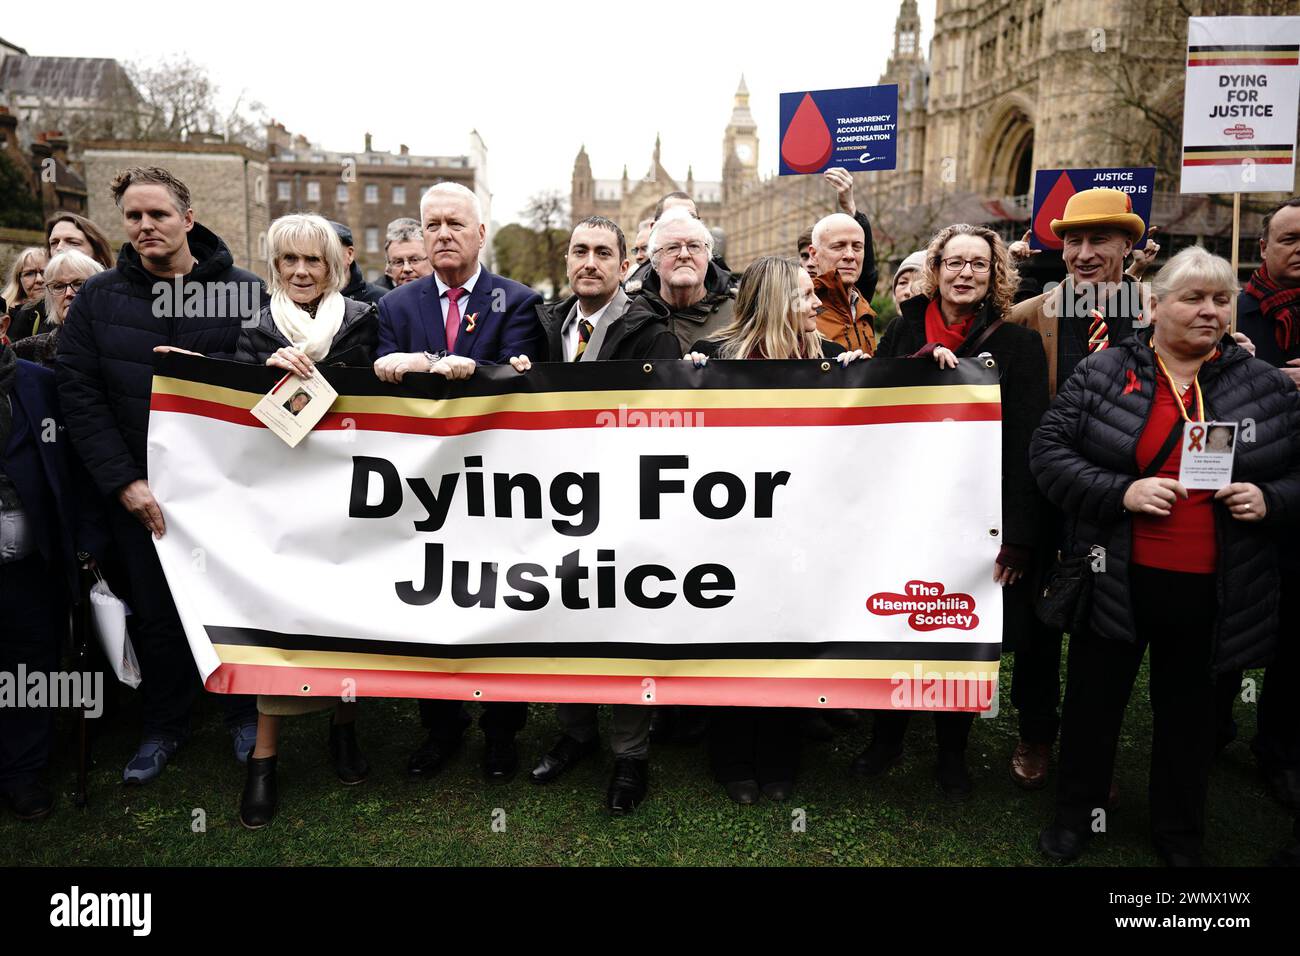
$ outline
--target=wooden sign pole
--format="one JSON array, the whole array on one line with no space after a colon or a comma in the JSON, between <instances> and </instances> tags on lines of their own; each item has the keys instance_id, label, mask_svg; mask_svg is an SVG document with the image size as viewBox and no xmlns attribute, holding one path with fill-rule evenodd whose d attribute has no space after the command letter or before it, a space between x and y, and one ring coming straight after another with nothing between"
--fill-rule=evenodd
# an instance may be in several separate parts
<instances>
[{"instance_id":1,"label":"wooden sign pole","mask_svg":"<svg viewBox=\"0 0 1300 956\"><path fill-rule=\"evenodd\" d=\"M1233 196L1231 263L1234 283L1238 281L1239 259L1240 227L1241 193L1234 191ZM1232 299L1231 312L1230 333L1235 335L1237 328L1237 306L1238 296L1233 295Z\"/></svg>"}]
</instances>

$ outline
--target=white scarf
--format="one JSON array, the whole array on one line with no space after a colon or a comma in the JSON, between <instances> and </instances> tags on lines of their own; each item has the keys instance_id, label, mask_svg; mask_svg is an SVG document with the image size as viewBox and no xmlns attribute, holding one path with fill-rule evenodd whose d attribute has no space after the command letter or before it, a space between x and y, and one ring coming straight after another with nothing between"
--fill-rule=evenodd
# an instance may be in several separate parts
<instances>
[{"instance_id":1,"label":"white scarf","mask_svg":"<svg viewBox=\"0 0 1300 956\"><path fill-rule=\"evenodd\" d=\"M313 361L321 361L326 357L343 320L345 311L345 301L341 293L334 291L326 294L320 301L314 318L281 290L272 294L270 309L275 326L293 346L301 350Z\"/></svg>"}]
</instances>

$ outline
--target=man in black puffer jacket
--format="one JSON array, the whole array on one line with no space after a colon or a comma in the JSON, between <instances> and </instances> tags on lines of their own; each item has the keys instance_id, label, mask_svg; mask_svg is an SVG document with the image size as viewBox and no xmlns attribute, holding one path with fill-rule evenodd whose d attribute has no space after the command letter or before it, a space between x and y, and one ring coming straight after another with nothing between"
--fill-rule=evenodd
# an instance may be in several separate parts
<instances>
[{"instance_id":1,"label":"man in black puffer jacket","mask_svg":"<svg viewBox=\"0 0 1300 956\"><path fill-rule=\"evenodd\" d=\"M196 683L194 662L149 533L165 534L164 518L148 485L146 444L155 351L169 347L221 358L233 355L243 321L251 321L267 298L259 277L234 266L231 253L221 239L194 221L188 188L164 168L135 166L120 173L112 187L130 241L120 251L116 267L88 279L73 304L60 337L56 366L60 402L74 447L101 492L109 499L109 525L127 573L125 600L134 612L132 635L143 675L144 733L140 748L123 773L125 783L143 783L156 778L185 737ZM241 760L252 747L256 715L252 697L227 697L225 703Z\"/></svg>"},{"instance_id":2,"label":"man in black puffer jacket","mask_svg":"<svg viewBox=\"0 0 1300 956\"><path fill-rule=\"evenodd\" d=\"M360 268L355 259L354 238L349 226L331 220L330 222L344 247L349 273L348 285L342 290L343 297L366 303L377 304L391 289L366 281Z\"/></svg>"},{"instance_id":3,"label":"man in black puffer jacket","mask_svg":"<svg viewBox=\"0 0 1300 956\"><path fill-rule=\"evenodd\" d=\"M1205 829L1205 800L1214 748L1216 676L1267 663L1278 640L1279 531L1300 520L1300 394L1281 373L1251 356L1225 334L1235 282L1229 263L1193 246L1173 257L1156 278L1154 326L1085 358L1059 392L1031 444L1031 466L1041 490L1067 516L1070 554L1095 554L1083 625L1071 633L1055 819L1040 835L1039 848L1052 859L1071 860L1083 850L1104 811L1125 706L1148 645L1152 647L1149 687L1152 713L1150 812L1152 840L1169 865L1198 865ZM1238 422L1232 482L1217 492L1185 488L1179 478L1185 422Z\"/></svg>"}]
</instances>

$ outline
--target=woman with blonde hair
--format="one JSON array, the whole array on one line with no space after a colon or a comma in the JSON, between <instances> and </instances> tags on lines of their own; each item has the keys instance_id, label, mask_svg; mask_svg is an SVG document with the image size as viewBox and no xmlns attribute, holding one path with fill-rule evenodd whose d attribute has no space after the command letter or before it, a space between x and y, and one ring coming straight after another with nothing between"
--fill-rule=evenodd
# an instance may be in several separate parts
<instances>
[{"instance_id":1,"label":"woman with blonde hair","mask_svg":"<svg viewBox=\"0 0 1300 956\"><path fill-rule=\"evenodd\" d=\"M52 257L43 271L44 311L48 316L49 330L14 341L13 348L18 357L48 367L52 366L57 349L58 338L71 306L85 281L92 276L105 270L97 261L75 250L67 250Z\"/></svg>"},{"instance_id":2,"label":"woman with blonde hair","mask_svg":"<svg viewBox=\"0 0 1300 956\"><path fill-rule=\"evenodd\" d=\"M944 367L988 352L995 361L1002 390L1002 510L1001 545L993 571L994 580L1004 588L1003 651L1011 651L1038 626L1032 609L1044 546L1044 506L1029 469L1029 444L1048 403L1047 364L1039 337L1030 330L1004 322L1020 282L1003 238L985 227L961 223L944 227L930 242L911 298L901 303L900 314L888 328L876 352L877 358L934 356ZM974 713L949 711L934 714L938 747L937 782L947 800L967 800L974 787L964 758ZM900 760L909 713L902 710L876 711L871 745L853 762L853 771L868 777L883 773Z\"/></svg>"},{"instance_id":3,"label":"woman with blonde hair","mask_svg":"<svg viewBox=\"0 0 1300 956\"><path fill-rule=\"evenodd\" d=\"M44 271L48 262L48 256L45 250L34 246L21 249L12 264L2 295L7 315L6 327L0 331L8 331L8 321L15 322L9 339L16 340L38 333L45 318L43 301L44 283ZM28 314L21 323L17 321L19 312L25 310Z\"/></svg>"}]
</instances>

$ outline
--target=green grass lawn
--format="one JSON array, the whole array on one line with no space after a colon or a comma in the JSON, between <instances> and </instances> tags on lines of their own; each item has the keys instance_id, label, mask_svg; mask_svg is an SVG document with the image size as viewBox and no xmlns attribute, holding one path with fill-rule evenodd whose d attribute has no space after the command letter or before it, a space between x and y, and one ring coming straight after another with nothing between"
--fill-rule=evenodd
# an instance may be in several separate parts
<instances>
[{"instance_id":1,"label":"green grass lawn","mask_svg":"<svg viewBox=\"0 0 1300 956\"><path fill-rule=\"evenodd\" d=\"M912 721L906 761L884 777L867 783L848 776L848 764L865 743L865 727L805 748L803 772L790 804L733 805L708 774L703 748L660 747L652 753L650 798L632 817L611 819L602 808L611 757L589 761L547 788L528 783L525 772L552 741L557 730L551 705L533 705L528 725L520 736L521 772L510 784L492 787L480 781L481 734L473 728L460 755L432 782L410 782L404 775L406 755L422 738L413 702L364 700L358 733L373 770L368 781L351 789L338 784L328 763L325 715L286 719L280 759L281 808L271 828L250 833L236 819L244 769L235 763L217 706L208 699L196 717L196 732L157 782L129 791L120 784L121 769L133 750L138 717L129 706L98 739L88 808L73 806L72 721L60 722L58 753L50 773L60 801L51 817L31 825L0 814L0 863L32 865L637 865L844 865L1007 866L1044 864L1035 848L1036 833L1051 815L1052 788L1028 795L1009 782L1006 765L1018 734L1008 692L1009 659L1003 669L1001 716L976 721L968 754L977 792L965 806L944 805L933 781L933 724L928 718ZM1254 731L1254 704L1237 703L1240 736L1216 762L1209 800L1208 862L1226 865L1259 865L1289 840L1291 822L1257 778L1247 743ZM1122 803L1083 862L1103 866L1157 866L1147 840L1146 784L1150 723L1144 671L1130 706L1117 768ZM207 817L204 833L191 829L196 809ZM792 832L794 810L806 817L805 832ZM504 831L492 825L497 810L504 812Z\"/></svg>"}]
</instances>

